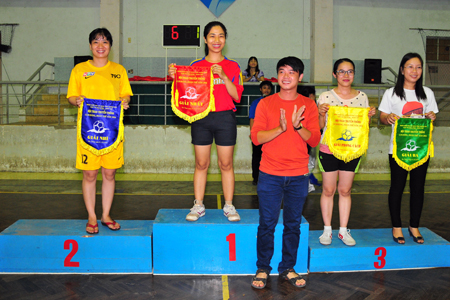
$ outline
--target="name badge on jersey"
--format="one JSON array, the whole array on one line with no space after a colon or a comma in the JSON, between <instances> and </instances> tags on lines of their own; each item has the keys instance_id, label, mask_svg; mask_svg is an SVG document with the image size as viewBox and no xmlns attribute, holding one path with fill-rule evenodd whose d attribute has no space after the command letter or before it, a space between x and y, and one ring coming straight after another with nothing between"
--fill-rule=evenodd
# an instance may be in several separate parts
<instances>
[{"instance_id":1,"label":"name badge on jersey","mask_svg":"<svg viewBox=\"0 0 450 300\"><path fill-rule=\"evenodd\" d=\"M123 134L124 130L123 121L123 108L120 101L104 100L91 99L85 98L82 104L80 105L78 113L82 115L78 118L77 137L82 147L97 156L106 154L116 149L119 143L123 141Z\"/></svg>"},{"instance_id":2,"label":"name badge on jersey","mask_svg":"<svg viewBox=\"0 0 450 300\"><path fill-rule=\"evenodd\" d=\"M210 67L177 66L175 67L177 68L172 86L172 109L177 116L191 123L207 116L210 111L215 111L215 102L213 93L214 87L212 71Z\"/></svg>"}]
</instances>

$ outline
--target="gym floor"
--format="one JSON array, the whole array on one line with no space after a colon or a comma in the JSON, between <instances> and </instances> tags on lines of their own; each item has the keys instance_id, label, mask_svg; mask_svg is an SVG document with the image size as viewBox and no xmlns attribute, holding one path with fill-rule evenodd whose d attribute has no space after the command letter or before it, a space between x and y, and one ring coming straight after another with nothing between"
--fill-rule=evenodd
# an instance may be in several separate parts
<instances>
[{"instance_id":1,"label":"gym floor","mask_svg":"<svg viewBox=\"0 0 450 300\"><path fill-rule=\"evenodd\" d=\"M277 276L272 276L264 290L256 290L250 287L251 276L192 276L116 275L58 275L0 274L0 299L194 299L371 299L450 299L450 268L434 268L392 271L327 273L311 273L305 276L308 285L303 289L297 289L285 282L279 282ZM20 219L87 219L81 191L81 174L29 173L0 173L0 232ZM160 208L186 209L186 214L192 205L193 197L192 175L160 174L117 174L115 198L111 215L118 220L153 220ZM389 174L357 174L352 190L352 210L349 225L349 229L387 228L391 227L387 201ZM450 174L427 174L425 202L420 227L426 227L445 239L450 240L449 212ZM236 187L234 203L237 209L258 209L258 202L255 186L251 185L251 175L238 175L236 177ZM320 208L320 186L315 191L309 194L304 209L304 216L310 225L310 230L323 230ZM209 175L205 200L206 208L218 208L218 197L221 193L220 175ZM406 186L402 207L402 217L405 228L409 219L409 188ZM101 180L97 184L97 215L101 215ZM336 230L339 226L336 195L332 226ZM404 228L406 243L414 243Z\"/></svg>"}]
</instances>

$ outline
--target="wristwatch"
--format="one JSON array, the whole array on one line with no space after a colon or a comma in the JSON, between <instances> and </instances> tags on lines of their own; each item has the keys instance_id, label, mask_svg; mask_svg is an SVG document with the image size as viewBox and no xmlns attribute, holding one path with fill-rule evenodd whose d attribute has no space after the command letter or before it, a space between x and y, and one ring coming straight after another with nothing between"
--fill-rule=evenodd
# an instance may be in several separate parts
<instances>
[{"instance_id":1,"label":"wristwatch","mask_svg":"<svg viewBox=\"0 0 450 300\"><path fill-rule=\"evenodd\" d=\"M303 126L301 122L300 123L299 127L294 127L294 130L298 131L299 130L303 128Z\"/></svg>"}]
</instances>

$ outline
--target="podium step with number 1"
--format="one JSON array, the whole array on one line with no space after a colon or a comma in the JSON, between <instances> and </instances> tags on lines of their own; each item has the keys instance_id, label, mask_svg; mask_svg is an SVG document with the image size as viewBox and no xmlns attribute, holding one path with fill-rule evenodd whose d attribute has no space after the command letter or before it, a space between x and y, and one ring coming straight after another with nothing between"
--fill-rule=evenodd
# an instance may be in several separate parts
<instances>
[{"instance_id":1,"label":"podium step with number 1","mask_svg":"<svg viewBox=\"0 0 450 300\"><path fill-rule=\"evenodd\" d=\"M189 210L173 209L160 209L153 225L153 250L154 274L254 274L256 270L256 252L257 230L259 223L259 211L254 209L238 209L242 221L231 222L224 216L222 210L214 209L206 209L206 215L195 222L186 221L185 218ZM309 223L302 217L300 241L297 258L296 271L303 274L307 273ZM275 232L275 248L271 264L274 275L277 271L278 264L281 260L281 253L283 224L282 211Z\"/></svg>"}]
</instances>

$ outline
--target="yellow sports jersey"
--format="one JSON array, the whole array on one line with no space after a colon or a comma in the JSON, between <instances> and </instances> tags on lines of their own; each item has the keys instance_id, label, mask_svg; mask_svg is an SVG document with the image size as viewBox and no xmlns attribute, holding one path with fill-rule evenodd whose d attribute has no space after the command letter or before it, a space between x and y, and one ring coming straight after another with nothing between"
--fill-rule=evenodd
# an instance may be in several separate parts
<instances>
[{"instance_id":1,"label":"yellow sports jersey","mask_svg":"<svg viewBox=\"0 0 450 300\"><path fill-rule=\"evenodd\" d=\"M67 98L81 96L92 99L107 100L117 100L121 97L133 95L131 89L126 71L122 65L109 61L105 67L97 68L88 61L78 64L73 68L69 82ZM77 142L77 151L76 168L83 170L96 170L101 167L109 169L118 169L124 164L123 153L123 143L120 143L117 149L105 155L97 156L80 146L78 139ZM81 118L81 114L78 114L78 118Z\"/></svg>"},{"instance_id":2,"label":"yellow sports jersey","mask_svg":"<svg viewBox=\"0 0 450 300\"><path fill-rule=\"evenodd\" d=\"M67 98L78 96L83 96L90 99L109 100L119 100L120 97L129 96L133 96L126 71L122 65L109 61L104 67L98 68L92 65L90 60L82 63L77 64L73 69L70 77L68 89Z\"/></svg>"}]
</instances>

